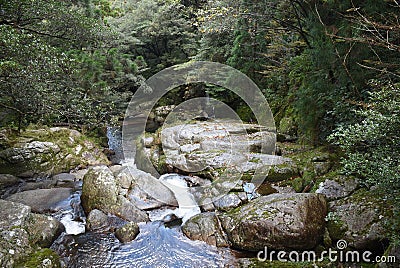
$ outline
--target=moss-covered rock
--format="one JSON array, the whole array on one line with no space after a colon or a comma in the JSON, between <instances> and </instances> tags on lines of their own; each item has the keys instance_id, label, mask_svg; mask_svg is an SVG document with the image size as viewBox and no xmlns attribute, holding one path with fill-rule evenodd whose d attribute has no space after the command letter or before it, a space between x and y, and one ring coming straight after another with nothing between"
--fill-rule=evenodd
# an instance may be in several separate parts
<instances>
[{"instance_id":1,"label":"moss-covered rock","mask_svg":"<svg viewBox=\"0 0 400 268\"><path fill-rule=\"evenodd\" d=\"M24 176L29 177L38 174L54 175L63 172L67 172L78 166L84 166L102 164L108 164L109 162L107 158L97 146L88 138L78 132L78 131L65 128L51 128L47 129L29 129L16 136L9 137L7 147L0 151L0 172L20 176Z\"/></svg>"},{"instance_id":2,"label":"moss-covered rock","mask_svg":"<svg viewBox=\"0 0 400 268\"><path fill-rule=\"evenodd\" d=\"M119 228L115 231L115 235L118 239L120 242L125 243L132 241L136 238L139 233L139 226L136 224L138 223L130 222Z\"/></svg>"},{"instance_id":3,"label":"moss-covered rock","mask_svg":"<svg viewBox=\"0 0 400 268\"><path fill-rule=\"evenodd\" d=\"M55 219L48 216L35 214L31 213L30 207L22 204L9 201L0 200L0 228L0 267L48 267L42 266L35 262L35 266L30 266L26 262L36 260L38 256L35 252L40 251L40 247L50 246L52 242L56 239L63 229L61 224ZM48 254L38 254L43 256ZM59 267L57 266L47 266L50 267ZM58 263L56 259L54 264ZM44 250L42 253L48 251Z\"/></svg>"},{"instance_id":4,"label":"moss-covered rock","mask_svg":"<svg viewBox=\"0 0 400 268\"><path fill-rule=\"evenodd\" d=\"M314 194L274 194L260 197L239 208L218 215L222 226L227 235L229 240L235 248L256 251L262 250L266 247L273 249L309 249L315 247L322 238L325 227L325 218L327 211L326 201L322 195Z\"/></svg>"},{"instance_id":5,"label":"moss-covered rock","mask_svg":"<svg viewBox=\"0 0 400 268\"><path fill-rule=\"evenodd\" d=\"M138 208L122 195L120 195L120 188L111 170L106 166L96 166L91 168L90 168L83 178L83 182L81 199L82 205L86 213L89 214L92 210L97 209L107 213L110 213L129 221L142 222L148 221L148 217L146 213Z\"/></svg>"},{"instance_id":6,"label":"moss-covered rock","mask_svg":"<svg viewBox=\"0 0 400 268\"><path fill-rule=\"evenodd\" d=\"M53 250L46 248L45 248L34 252L22 261L15 265L16 268L61 268L60 258L59 257Z\"/></svg>"},{"instance_id":7,"label":"moss-covered rock","mask_svg":"<svg viewBox=\"0 0 400 268\"><path fill-rule=\"evenodd\" d=\"M230 245L225 233L223 231L220 224L218 217L212 212L206 212L194 216L184 223L182 230L185 235L191 239L196 240L200 240L212 245L220 247L226 247Z\"/></svg>"},{"instance_id":8,"label":"moss-covered rock","mask_svg":"<svg viewBox=\"0 0 400 268\"><path fill-rule=\"evenodd\" d=\"M381 197L379 192L369 191L362 189L348 197L334 201L329 203L330 209L328 216L328 229L332 240L336 241L340 239L346 240L349 246L357 249L368 250L378 252L382 251L388 239L385 227L385 221L392 217L392 209L390 204L385 202Z\"/></svg>"}]
</instances>

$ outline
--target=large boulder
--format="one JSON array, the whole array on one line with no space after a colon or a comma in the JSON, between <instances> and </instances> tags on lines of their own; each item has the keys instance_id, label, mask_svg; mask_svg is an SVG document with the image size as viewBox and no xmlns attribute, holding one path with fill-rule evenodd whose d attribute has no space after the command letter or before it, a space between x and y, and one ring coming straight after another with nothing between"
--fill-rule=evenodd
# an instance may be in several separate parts
<instances>
[{"instance_id":1,"label":"large boulder","mask_svg":"<svg viewBox=\"0 0 400 268\"><path fill-rule=\"evenodd\" d=\"M392 217L393 212L391 206L382 199L379 192L362 189L348 197L334 201L329 203L330 209L328 216L328 228L331 239L335 241L341 239L347 241L349 247L363 250L382 251L382 244L386 244L388 237L384 222Z\"/></svg>"},{"instance_id":2,"label":"large boulder","mask_svg":"<svg viewBox=\"0 0 400 268\"><path fill-rule=\"evenodd\" d=\"M223 120L210 122L197 122L189 124L164 127L156 136L152 138L151 146L147 145L146 138L142 139L142 143L140 147L161 173L169 169L168 168L176 169L195 174L204 175L204 173L210 174L211 178L218 179L226 168L234 168L236 174L253 174L256 169L267 169L272 165L282 162L282 158L271 155L275 152L275 134L262 126L254 124L245 124L235 121L224 121ZM143 155L139 154L136 163L140 166L142 162ZM162 146L164 154L160 156Z\"/></svg>"},{"instance_id":3,"label":"large boulder","mask_svg":"<svg viewBox=\"0 0 400 268\"><path fill-rule=\"evenodd\" d=\"M98 147L77 131L65 128L48 128L50 129L27 130L18 136L12 138L4 149L0 151L0 169L2 172L24 177L30 177L36 174L44 174L51 175L63 172L67 172L78 166L105 164L109 163L107 158Z\"/></svg>"},{"instance_id":4,"label":"large boulder","mask_svg":"<svg viewBox=\"0 0 400 268\"><path fill-rule=\"evenodd\" d=\"M118 171L116 177L116 181L122 191L119 193L126 196L130 201L132 203L141 209L149 209L158 208L164 205L176 206L178 205L175 197L171 190L150 174L135 168L131 167L124 167Z\"/></svg>"},{"instance_id":5,"label":"large boulder","mask_svg":"<svg viewBox=\"0 0 400 268\"><path fill-rule=\"evenodd\" d=\"M37 246L50 246L55 239L56 239L63 229L62 224L55 219L51 217L43 215L33 214L30 207L22 204L4 200L0 200L0 267L13 267L30 257L31 254L35 255ZM21 267L25 267L23 264Z\"/></svg>"},{"instance_id":6,"label":"large boulder","mask_svg":"<svg viewBox=\"0 0 400 268\"><path fill-rule=\"evenodd\" d=\"M328 201L330 201L340 199L346 197L350 195L358 188L359 184L356 178L352 177L344 176L338 176L332 179L327 179L323 182L320 183L318 188L315 193L320 193L325 195Z\"/></svg>"},{"instance_id":7,"label":"large boulder","mask_svg":"<svg viewBox=\"0 0 400 268\"><path fill-rule=\"evenodd\" d=\"M52 211L56 209L58 203L62 201L67 199L71 194L72 190L71 188L53 188L51 189L39 189L26 191L17 193L10 196L5 200L7 200L24 204L30 206L33 212L42 213Z\"/></svg>"},{"instance_id":8,"label":"large boulder","mask_svg":"<svg viewBox=\"0 0 400 268\"><path fill-rule=\"evenodd\" d=\"M0 196L2 196L6 194L9 194L13 189L10 188L14 188L14 191L15 191L20 181L20 179L12 175L8 174L0 174Z\"/></svg>"},{"instance_id":9,"label":"large boulder","mask_svg":"<svg viewBox=\"0 0 400 268\"><path fill-rule=\"evenodd\" d=\"M104 212L113 214L126 220L138 222L148 221L148 217L146 213L138 208L122 195L119 195L119 188L112 172L107 166L97 166L89 169L83 179L82 193L81 197L82 205L86 213L89 214L94 209L98 209Z\"/></svg>"},{"instance_id":10,"label":"large boulder","mask_svg":"<svg viewBox=\"0 0 400 268\"><path fill-rule=\"evenodd\" d=\"M194 216L184 223L182 230L185 235L189 238L193 240L200 240L212 245L220 247L224 247L231 246L225 234L222 230L218 217L212 212L206 212Z\"/></svg>"},{"instance_id":11,"label":"large boulder","mask_svg":"<svg viewBox=\"0 0 400 268\"><path fill-rule=\"evenodd\" d=\"M317 194L271 194L273 195L263 196L258 198L245 205L231 211L218 215L222 226L234 248L253 251L258 251L262 250L266 247L273 249L286 250L303 250L310 249L316 246L321 239L325 228L325 217L327 213L327 206L324 196Z\"/></svg>"}]
</instances>

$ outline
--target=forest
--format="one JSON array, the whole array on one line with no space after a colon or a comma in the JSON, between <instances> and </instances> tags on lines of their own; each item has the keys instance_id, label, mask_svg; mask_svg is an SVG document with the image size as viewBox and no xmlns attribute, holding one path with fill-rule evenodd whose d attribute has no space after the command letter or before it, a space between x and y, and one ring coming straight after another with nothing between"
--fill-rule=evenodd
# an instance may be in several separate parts
<instances>
[{"instance_id":1,"label":"forest","mask_svg":"<svg viewBox=\"0 0 400 268\"><path fill-rule=\"evenodd\" d=\"M147 79L168 67L192 61L206 61L222 63L237 69L253 80L266 98L273 113L278 135L292 138L299 146L325 147L339 155L340 173L359 178L363 188L377 190L381 199L392 204L393 214L384 225L391 244L400 244L400 0L214 0L0 0L0 129L17 133L33 128L64 126L87 133L99 133L108 126L121 126L128 103L134 94ZM253 123L255 118L248 106L236 95L224 88L208 85L200 88L210 96L227 104L246 122ZM184 89L180 88L171 93L160 105L177 105L185 99ZM200 89L194 85L189 85L195 91Z\"/></svg>"}]
</instances>

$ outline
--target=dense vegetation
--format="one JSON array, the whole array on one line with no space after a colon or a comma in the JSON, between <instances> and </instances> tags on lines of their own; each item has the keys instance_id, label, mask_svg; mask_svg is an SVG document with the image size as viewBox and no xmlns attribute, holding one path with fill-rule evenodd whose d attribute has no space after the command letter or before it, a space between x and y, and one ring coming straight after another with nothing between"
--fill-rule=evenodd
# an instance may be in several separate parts
<instances>
[{"instance_id":1,"label":"dense vegetation","mask_svg":"<svg viewBox=\"0 0 400 268\"><path fill-rule=\"evenodd\" d=\"M231 65L251 77L263 91L271 105L278 128L289 122L301 142L312 144L330 143L338 145L347 154L343 161L345 171L363 178L366 184L382 186L386 196L399 204L400 114L400 3L395 0L264 0L260 1L238 0L207 1L203 0L132 0L128 1L108 0L0 0L0 121L2 126L21 129L31 123L52 125L65 124L72 126L97 126L121 120L127 102L144 79L167 67L190 60L209 60ZM251 119L249 112L237 97L221 88L208 87L209 94L218 97L232 106L245 118Z\"/></svg>"}]
</instances>

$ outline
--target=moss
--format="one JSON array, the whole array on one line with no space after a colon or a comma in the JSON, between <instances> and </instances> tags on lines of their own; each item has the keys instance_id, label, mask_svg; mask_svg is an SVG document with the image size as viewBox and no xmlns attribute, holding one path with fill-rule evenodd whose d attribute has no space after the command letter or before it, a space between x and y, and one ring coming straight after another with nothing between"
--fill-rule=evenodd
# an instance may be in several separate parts
<instances>
[{"instance_id":1,"label":"moss","mask_svg":"<svg viewBox=\"0 0 400 268\"><path fill-rule=\"evenodd\" d=\"M56 268L60 268L61 266L59 257L53 250L46 248L37 251L33 253L26 258L15 266L16 267L21 268L19 267L30 268L46 267L49 268L49 267Z\"/></svg>"}]
</instances>

